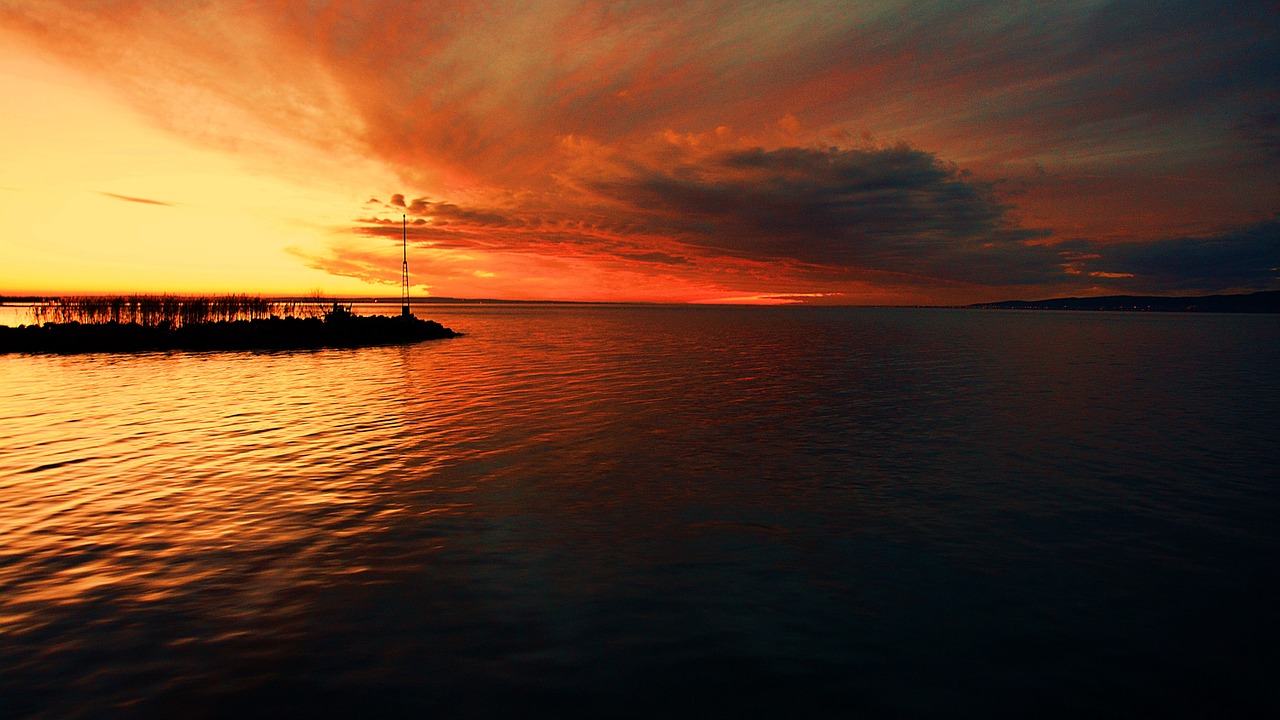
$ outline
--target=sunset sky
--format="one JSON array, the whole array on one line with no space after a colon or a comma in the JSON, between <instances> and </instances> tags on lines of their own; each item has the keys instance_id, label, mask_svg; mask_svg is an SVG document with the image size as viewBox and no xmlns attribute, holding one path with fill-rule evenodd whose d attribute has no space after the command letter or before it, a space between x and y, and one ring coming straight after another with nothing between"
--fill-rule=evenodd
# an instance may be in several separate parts
<instances>
[{"instance_id":1,"label":"sunset sky","mask_svg":"<svg viewBox=\"0 0 1280 720\"><path fill-rule=\"evenodd\" d=\"M397 296L400 277L402 215L407 216L414 293L456 297L704 302L937 303L1124 293L1185 294L1280 289L1280 2L1170 0L731 2L319 2L0 0L0 294L75 292L236 292Z\"/></svg>"}]
</instances>

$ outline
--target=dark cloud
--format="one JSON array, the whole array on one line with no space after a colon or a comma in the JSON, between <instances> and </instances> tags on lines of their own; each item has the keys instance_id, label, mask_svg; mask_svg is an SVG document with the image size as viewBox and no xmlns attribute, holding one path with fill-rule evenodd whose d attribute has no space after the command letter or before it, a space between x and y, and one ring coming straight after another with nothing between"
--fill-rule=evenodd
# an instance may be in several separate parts
<instances>
[{"instance_id":1,"label":"dark cloud","mask_svg":"<svg viewBox=\"0 0 1280 720\"><path fill-rule=\"evenodd\" d=\"M1128 289L1159 292L1173 291L1218 292L1234 290L1266 290L1280 288L1280 218L1242 228L1216 236L1169 239L1159 241L1095 247L1082 262L1086 270L1108 280L1107 285Z\"/></svg>"},{"instance_id":2,"label":"dark cloud","mask_svg":"<svg viewBox=\"0 0 1280 720\"><path fill-rule=\"evenodd\" d=\"M902 146L876 149L753 148L724 151L668 165L631 163L623 173L587 180L584 186L625 206L655 233L670 232L687 244L750 256L793 260L806 263L927 276L956 281L1021 283L1044 282L1061 272L1055 253L1025 242L1045 234L1016 227L1007 217L1007 208L994 197L990 185L977 181L925 151Z\"/></svg>"},{"instance_id":3,"label":"dark cloud","mask_svg":"<svg viewBox=\"0 0 1280 720\"><path fill-rule=\"evenodd\" d=\"M645 263L653 263L667 265L684 265L690 262L688 258L655 251L655 252L632 253L622 252L613 253L618 257Z\"/></svg>"},{"instance_id":4,"label":"dark cloud","mask_svg":"<svg viewBox=\"0 0 1280 720\"><path fill-rule=\"evenodd\" d=\"M405 199L404 195L396 193L392 195L390 201L391 204L400 207L405 207Z\"/></svg>"},{"instance_id":5,"label":"dark cloud","mask_svg":"<svg viewBox=\"0 0 1280 720\"><path fill-rule=\"evenodd\" d=\"M151 199L123 195L107 192L100 192L101 195L115 199L135 203L172 207L176 205L173 203Z\"/></svg>"},{"instance_id":6,"label":"dark cloud","mask_svg":"<svg viewBox=\"0 0 1280 720\"><path fill-rule=\"evenodd\" d=\"M452 203L444 202L433 202L419 198L412 201L407 208L409 213L421 217L431 217L436 224L462 223L469 226L501 228L526 227L531 223L528 219L494 210L464 208Z\"/></svg>"}]
</instances>

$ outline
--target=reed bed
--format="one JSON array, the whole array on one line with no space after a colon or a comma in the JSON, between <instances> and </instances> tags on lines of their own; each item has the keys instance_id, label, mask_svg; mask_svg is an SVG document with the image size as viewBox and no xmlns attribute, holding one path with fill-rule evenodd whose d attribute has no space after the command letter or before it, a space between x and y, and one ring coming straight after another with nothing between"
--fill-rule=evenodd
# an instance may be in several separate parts
<instances>
[{"instance_id":1,"label":"reed bed","mask_svg":"<svg viewBox=\"0 0 1280 720\"><path fill-rule=\"evenodd\" d=\"M50 299L32 307L33 318L39 325L48 322L65 323L100 324L112 322L150 327L178 327L223 321L254 320L272 317L318 317L323 315L323 307L317 303L290 300L280 301L249 295L183 296L167 295L75 296Z\"/></svg>"}]
</instances>

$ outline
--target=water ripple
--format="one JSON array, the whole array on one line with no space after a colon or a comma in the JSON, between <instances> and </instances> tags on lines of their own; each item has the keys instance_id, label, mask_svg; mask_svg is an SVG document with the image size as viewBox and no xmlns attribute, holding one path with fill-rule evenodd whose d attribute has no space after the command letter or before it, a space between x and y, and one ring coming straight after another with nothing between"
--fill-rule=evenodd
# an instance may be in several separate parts
<instances>
[{"instance_id":1,"label":"water ripple","mask_svg":"<svg viewBox=\"0 0 1280 720\"><path fill-rule=\"evenodd\" d=\"M580 698L618 704L629 686L650 687L654 709L678 697L711 698L733 686L744 698L802 703L861 696L873 715L990 710L993 696L1023 708L1084 701L1027 688L1126 686L1146 699L1187 679L1161 663L1175 644L1186 667L1222 692L1241 690L1221 661L1249 648L1250 627L1266 629L1276 597L1264 584L1279 559L1276 429L1280 426L1280 332L1274 319L818 309L493 307L442 307L437 318L466 337L409 347L293 352L0 357L0 696L17 716L93 717L189 710L197 697L211 716L233 714L269 690L309 692L326 710L358 710L372 696L406 709L461 715L497 714L512 697L554 708ZM912 706L911 679L946 675L983 696L952 690ZM448 698L476 689L469 711Z\"/></svg>"}]
</instances>

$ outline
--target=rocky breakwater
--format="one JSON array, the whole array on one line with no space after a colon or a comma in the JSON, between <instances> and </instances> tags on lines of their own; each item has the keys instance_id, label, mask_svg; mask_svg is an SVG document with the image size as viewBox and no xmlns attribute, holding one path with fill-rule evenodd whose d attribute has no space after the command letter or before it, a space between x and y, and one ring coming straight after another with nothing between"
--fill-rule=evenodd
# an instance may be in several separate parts
<instances>
[{"instance_id":1,"label":"rocky breakwater","mask_svg":"<svg viewBox=\"0 0 1280 720\"><path fill-rule=\"evenodd\" d=\"M175 327L171 325L153 326L121 322L87 323L73 322L13 327L0 326L0 353L27 352L70 353L188 350L254 350L336 348L410 344L428 340L457 337L461 334L432 321L419 319L411 315L394 317L353 315L345 308L337 306L322 318L271 317L258 319L193 323Z\"/></svg>"}]
</instances>

